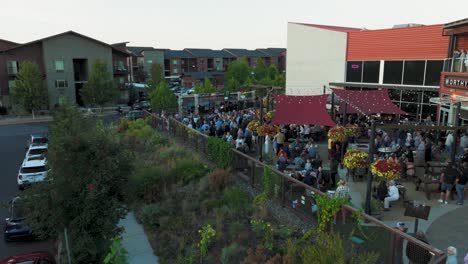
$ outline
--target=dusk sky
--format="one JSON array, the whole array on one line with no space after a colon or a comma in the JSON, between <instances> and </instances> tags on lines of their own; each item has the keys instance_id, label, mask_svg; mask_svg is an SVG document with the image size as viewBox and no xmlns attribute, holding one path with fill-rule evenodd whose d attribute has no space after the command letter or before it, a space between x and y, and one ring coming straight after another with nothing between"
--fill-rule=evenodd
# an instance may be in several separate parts
<instances>
[{"instance_id":1,"label":"dusk sky","mask_svg":"<svg viewBox=\"0 0 468 264\"><path fill-rule=\"evenodd\" d=\"M22 43L70 30L110 43L129 41L129 46L152 46L156 48L180 49L185 48L239 48L286 47L287 22L297 22L355 27L371 29L389 28L396 24L412 23L429 24L443 24L468 17L468 0L437 1L433 0L397 0L387 1L365 0L328 0L324 1L314 0L240 0L234 1L212 0L175 0L171 1L153 0L135 0L131 1L115 0L41 0L6 1L2 1L0 20L1 29L0 38Z\"/></svg>"}]
</instances>

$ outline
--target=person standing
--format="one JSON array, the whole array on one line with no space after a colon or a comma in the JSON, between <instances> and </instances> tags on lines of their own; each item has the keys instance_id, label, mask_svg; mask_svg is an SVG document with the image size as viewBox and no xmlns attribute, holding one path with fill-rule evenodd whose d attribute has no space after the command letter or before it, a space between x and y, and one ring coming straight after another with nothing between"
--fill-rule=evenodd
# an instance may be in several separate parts
<instances>
[{"instance_id":1,"label":"person standing","mask_svg":"<svg viewBox=\"0 0 468 264\"><path fill-rule=\"evenodd\" d=\"M283 132L283 130L280 130L274 137L275 140L277 145L277 150L276 148L277 153L275 154L278 154L279 150L282 149L285 141L285 136Z\"/></svg>"},{"instance_id":2,"label":"person standing","mask_svg":"<svg viewBox=\"0 0 468 264\"><path fill-rule=\"evenodd\" d=\"M410 242L408 242L406 248L406 255L410 262L410 264L428 264L431 259L431 255L429 251L421 247L414 243ZM429 244L424 233L421 231L417 231L415 235L415 239L416 238L422 242Z\"/></svg>"},{"instance_id":3,"label":"person standing","mask_svg":"<svg viewBox=\"0 0 468 264\"><path fill-rule=\"evenodd\" d=\"M451 246L450 245L447 249L447 255L446 264L458 264L457 257L457 249L455 247Z\"/></svg>"},{"instance_id":4,"label":"person standing","mask_svg":"<svg viewBox=\"0 0 468 264\"><path fill-rule=\"evenodd\" d=\"M463 166L461 173L456 180L456 188L458 200L457 205L463 205L464 199L464 194L465 186L467 182L468 178L468 163L465 162L464 161Z\"/></svg>"},{"instance_id":5,"label":"person standing","mask_svg":"<svg viewBox=\"0 0 468 264\"><path fill-rule=\"evenodd\" d=\"M452 145L454 141L453 135L452 132L449 132L446 137L445 144L445 149L449 155L451 154L452 150Z\"/></svg>"},{"instance_id":6,"label":"person standing","mask_svg":"<svg viewBox=\"0 0 468 264\"><path fill-rule=\"evenodd\" d=\"M384 211L389 211L389 203L393 201L397 201L399 198L399 193L398 189L395 185L395 181L394 180L390 180L389 182L388 195L384 200Z\"/></svg>"},{"instance_id":7,"label":"person standing","mask_svg":"<svg viewBox=\"0 0 468 264\"><path fill-rule=\"evenodd\" d=\"M426 162L431 161L432 161L432 143L429 137L426 137L425 140L426 144L425 145L425 160Z\"/></svg>"},{"instance_id":8,"label":"person standing","mask_svg":"<svg viewBox=\"0 0 468 264\"><path fill-rule=\"evenodd\" d=\"M442 181L441 188L441 193L440 198L438 201L441 203L448 204L448 201L450 197L450 193L454 185L455 181L459 174L459 173L455 167L454 167L452 162L448 162L448 164L444 171L441 175L441 183Z\"/></svg>"},{"instance_id":9,"label":"person standing","mask_svg":"<svg viewBox=\"0 0 468 264\"><path fill-rule=\"evenodd\" d=\"M402 264L403 262L403 246L404 238L397 234L393 234L392 238L394 251L393 254L393 264ZM407 229L404 222L397 222L397 223L395 228L402 232L406 233Z\"/></svg>"}]
</instances>

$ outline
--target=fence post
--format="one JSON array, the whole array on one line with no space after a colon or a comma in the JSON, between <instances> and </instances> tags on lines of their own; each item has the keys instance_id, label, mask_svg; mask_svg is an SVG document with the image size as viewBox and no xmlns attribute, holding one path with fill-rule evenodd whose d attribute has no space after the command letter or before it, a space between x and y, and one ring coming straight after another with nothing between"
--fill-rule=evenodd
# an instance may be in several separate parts
<instances>
[{"instance_id":1,"label":"fence post","mask_svg":"<svg viewBox=\"0 0 468 264\"><path fill-rule=\"evenodd\" d=\"M251 176L250 174L251 178L251 186L254 187L255 181L255 172L256 166L254 161L251 161L251 174L250 172Z\"/></svg>"},{"instance_id":2,"label":"fence post","mask_svg":"<svg viewBox=\"0 0 468 264\"><path fill-rule=\"evenodd\" d=\"M285 185L285 177L283 173L281 176L281 193L282 207L285 207L285 188L286 190Z\"/></svg>"}]
</instances>

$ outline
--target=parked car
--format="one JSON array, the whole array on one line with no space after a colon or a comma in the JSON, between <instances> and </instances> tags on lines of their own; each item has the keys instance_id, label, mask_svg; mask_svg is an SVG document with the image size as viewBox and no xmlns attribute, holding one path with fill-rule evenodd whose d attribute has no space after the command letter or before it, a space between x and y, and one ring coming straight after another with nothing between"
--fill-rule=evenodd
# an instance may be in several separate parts
<instances>
[{"instance_id":1,"label":"parked car","mask_svg":"<svg viewBox=\"0 0 468 264\"><path fill-rule=\"evenodd\" d=\"M31 227L25 224L25 215L24 217L25 211L24 205L22 202L22 198L18 197L14 197L10 202L9 207L9 216L5 220L4 238L6 242L21 239L29 239L33 238L32 229Z\"/></svg>"},{"instance_id":2,"label":"parked car","mask_svg":"<svg viewBox=\"0 0 468 264\"><path fill-rule=\"evenodd\" d=\"M144 112L141 110L130 110L132 111L127 112L126 116L128 119L135 120L140 118L144 118Z\"/></svg>"},{"instance_id":3,"label":"parked car","mask_svg":"<svg viewBox=\"0 0 468 264\"><path fill-rule=\"evenodd\" d=\"M47 161L46 157L37 155L35 156L26 157L21 166L18 173L17 179L17 183L20 190L22 190L26 187L34 183L45 181L47 177L48 173L47 165Z\"/></svg>"},{"instance_id":4,"label":"parked car","mask_svg":"<svg viewBox=\"0 0 468 264\"><path fill-rule=\"evenodd\" d=\"M27 142L26 148L30 148L28 147L32 144L43 144L48 143L48 136L45 134L31 134L30 137Z\"/></svg>"},{"instance_id":5,"label":"parked car","mask_svg":"<svg viewBox=\"0 0 468 264\"><path fill-rule=\"evenodd\" d=\"M152 111L151 105L150 102L146 101L142 101L135 103L132 107L132 109L137 110L146 110L150 112Z\"/></svg>"},{"instance_id":6,"label":"parked car","mask_svg":"<svg viewBox=\"0 0 468 264\"><path fill-rule=\"evenodd\" d=\"M26 153L26 158L33 156L46 156L48 151L48 144L46 143L34 143L30 145Z\"/></svg>"},{"instance_id":7,"label":"parked car","mask_svg":"<svg viewBox=\"0 0 468 264\"><path fill-rule=\"evenodd\" d=\"M26 253L18 255L12 256L2 260L0 260L0 264L54 264L56 263L54 257L50 253L42 251L38 251L40 252L36 252Z\"/></svg>"}]
</instances>

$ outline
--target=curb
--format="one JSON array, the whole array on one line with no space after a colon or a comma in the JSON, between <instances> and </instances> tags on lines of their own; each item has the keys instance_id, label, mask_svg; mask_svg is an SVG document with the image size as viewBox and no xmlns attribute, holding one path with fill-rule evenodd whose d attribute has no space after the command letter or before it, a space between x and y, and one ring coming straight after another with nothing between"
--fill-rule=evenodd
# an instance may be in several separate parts
<instances>
[{"instance_id":1,"label":"curb","mask_svg":"<svg viewBox=\"0 0 468 264\"><path fill-rule=\"evenodd\" d=\"M28 119L10 120L0 120L0 126L11 125L21 124L36 123L43 123L52 121L52 118L42 118L40 119Z\"/></svg>"}]
</instances>

